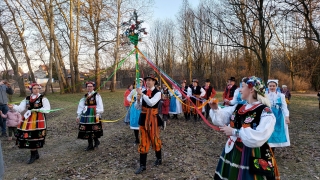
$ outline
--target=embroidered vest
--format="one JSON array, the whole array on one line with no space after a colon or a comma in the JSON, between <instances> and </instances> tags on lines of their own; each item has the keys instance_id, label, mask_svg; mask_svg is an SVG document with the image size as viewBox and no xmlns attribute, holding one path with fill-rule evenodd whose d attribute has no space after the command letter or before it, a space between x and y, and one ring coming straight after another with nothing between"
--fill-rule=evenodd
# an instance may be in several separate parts
<instances>
[{"instance_id":1,"label":"embroidered vest","mask_svg":"<svg viewBox=\"0 0 320 180\"><path fill-rule=\"evenodd\" d=\"M84 95L86 99L85 101L85 105L88 106L92 106L97 105L96 101L96 97L97 93L96 91L93 95L89 96L87 95L89 94L86 94Z\"/></svg>"},{"instance_id":2,"label":"embroidered vest","mask_svg":"<svg viewBox=\"0 0 320 180\"><path fill-rule=\"evenodd\" d=\"M159 101L153 106L152 107L148 105L147 104L142 98L142 105L143 107L152 108L158 108ZM151 97L149 97L150 100L153 96L154 97L155 94L159 92L159 90L155 88L151 93ZM146 94L147 92L147 90L143 91L143 94Z\"/></svg>"},{"instance_id":3,"label":"embroidered vest","mask_svg":"<svg viewBox=\"0 0 320 180\"><path fill-rule=\"evenodd\" d=\"M225 92L226 96L229 90L229 97L226 98L232 98L234 95L234 93L237 88L237 87L238 86L234 85L230 88L232 89L228 89L228 87L226 87Z\"/></svg>"},{"instance_id":4,"label":"embroidered vest","mask_svg":"<svg viewBox=\"0 0 320 180\"><path fill-rule=\"evenodd\" d=\"M259 125L261 116L263 109L267 107L267 106L262 104L255 108L254 110L246 112L245 114L240 114L238 113L239 109L243 106L242 104L238 104L236 108L231 117L230 124L230 126L234 128L239 129L242 127L247 128L245 127L250 127L255 130L258 125Z\"/></svg>"},{"instance_id":5,"label":"embroidered vest","mask_svg":"<svg viewBox=\"0 0 320 180\"><path fill-rule=\"evenodd\" d=\"M201 86L196 86L196 89L194 89L194 86L189 87L192 89L192 95L200 95L201 93Z\"/></svg>"},{"instance_id":6,"label":"embroidered vest","mask_svg":"<svg viewBox=\"0 0 320 180\"><path fill-rule=\"evenodd\" d=\"M39 109L43 107L42 100L44 96L42 95L41 94L38 98L33 101L31 101L31 97L29 96L26 97L26 106L28 110L35 109Z\"/></svg>"},{"instance_id":7,"label":"embroidered vest","mask_svg":"<svg viewBox=\"0 0 320 180\"><path fill-rule=\"evenodd\" d=\"M203 88L204 90L205 88L206 92L206 96L205 94L206 99L209 99L212 93L213 86L212 88L212 86L208 86L210 87L206 90L205 87L204 85Z\"/></svg>"}]
</instances>

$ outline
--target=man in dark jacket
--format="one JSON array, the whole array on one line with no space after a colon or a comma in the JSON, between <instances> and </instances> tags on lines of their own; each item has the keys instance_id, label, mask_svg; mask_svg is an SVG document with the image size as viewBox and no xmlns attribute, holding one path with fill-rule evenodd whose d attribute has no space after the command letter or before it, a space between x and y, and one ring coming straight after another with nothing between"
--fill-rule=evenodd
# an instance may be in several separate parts
<instances>
[{"instance_id":1,"label":"man in dark jacket","mask_svg":"<svg viewBox=\"0 0 320 180\"><path fill-rule=\"evenodd\" d=\"M10 84L3 80L1 80L0 83L0 111L1 111L5 114L6 114L8 110L8 105L7 107L8 102L8 98L7 94L12 95L13 93L13 91L10 85ZM6 136L6 118L4 118L0 117L0 125L2 133L1 136L7 137Z\"/></svg>"}]
</instances>

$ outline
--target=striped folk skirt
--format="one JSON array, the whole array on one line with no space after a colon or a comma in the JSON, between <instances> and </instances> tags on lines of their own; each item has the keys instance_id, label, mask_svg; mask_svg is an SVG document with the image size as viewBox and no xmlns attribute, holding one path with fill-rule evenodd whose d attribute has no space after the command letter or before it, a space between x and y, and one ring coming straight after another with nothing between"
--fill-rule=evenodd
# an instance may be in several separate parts
<instances>
[{"instance_id":1,"label":"striped folk skirt","mask_svg":"<svg viewBox=\"0 0 320 180\"><path fill-rule=\"evenodd\" d=\"M255 166L265 168L262 162L260 166L259 161L253 161L253 157L260 157L261 153L260 148L251 148L247 147L241 142L236 141L232 150L228 154L223 150L222 154L221 154L215 174L214 179L217 180L273 180L280 179L276 162L274 158L272 158L272 165L269 166L273 168L274 176L265 176L260 173L252 172L254 168L251 167ZM270 151L270 147L267 145ZM258 162L256 164L252 162Z\"/></svg>"},{"instance_id":2,"label":"striped folk skirt","mask_svg":"<svg viewBox=\"0 0 320 180\"><path fill-rule=\"evenodd\" d=\"M17 131L15 135L17 137L16 144L17 144L19 148L26 148L31 149L42 148L45 143L46 129L46 125L45 116L43 113L39 112L31 112L31 114L28 118L23 120L17 128Z\"/></svg>"},{"instance_id":3,"label":"striped folk skirt","mask_svg":"<svg viewBox=\"0 0 320 180\"><path fill-rule=\"evenodd\" d=\"M81 114L79 127L78 138L80 139L99 138L104 135L103 134L102 124L100 121L99 117L96 117L96 108L94 107L90 107L89 105L86 112Z\"/></svg>"}]
</instances>

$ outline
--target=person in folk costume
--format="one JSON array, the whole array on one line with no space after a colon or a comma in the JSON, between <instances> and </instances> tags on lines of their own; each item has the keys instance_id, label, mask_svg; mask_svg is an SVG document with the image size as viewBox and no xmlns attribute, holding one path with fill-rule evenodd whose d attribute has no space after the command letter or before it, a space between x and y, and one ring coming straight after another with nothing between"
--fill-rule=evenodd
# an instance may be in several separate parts
<instances>
[{"instance_id":1,"label":"person in folk costume","mask_svg":"<svg viewBox=\"0 0 320 180\"><path fill-rule=\"evenodd\" d=\"M218 103L215 99L210 102L210 114L213 124L219 126L221 132L228 136L228 140L220 157L215 173L214 179L217 180L225 179L234 180L271 180L280 179L278 170L274 156L270 147L268 144L268 140L274 129L276 119L270 108L270 104L269 100L265 95L265 85L261 79L254 76L242 78L242 87L240 91L242 99L247 101L247 104L239 104L235 106L228 106L224 108L218 107Z\"/></svg>"},{"instance_id":2,"label":"person in folk costume","mask_svg":"<svg viewBox=\"0 0 320 180\"><path fill-rule=\"evenodd\" d=\"M138 124L141 111L140 109L135 108L136 101L137 97L137 93L135 85L136 84L134 81L134 87L133 89L127 97L127 100L131 102L130 115L130 130L131 128L134 132L135 140L134 144L139 144L139 124ZM139 83L142 90L145 90L145 86L143 84L143 78L139 78Z\"/></svg>"},{"instance_id":3,"label":"person in folk costume","mask_svg":"<svg viewBox=\"0 0 320 180\"><path fill-rule=\"evenodd\" d=\"M170 99L170 105L169 114L173 114L173 119L178 119L178 114L182 113L182 107L181 103L178 98L182 99L182 95L173 85L173 92L169 91L169 93L171 98Z\"/></svg>"},{"instance_id":4,"label":"person in folk costume","mask_svg":"<svg viewBox=\"0 0 320 180\"><path fill-rule=\"evenodd\" d=\"M288 125L290 122L289 115L289 111L287 107L287 104L285 100L285 95L281 93L276 90L278 86L278 80L274 79L270 80L269 79L267 83L268 85L268 90L266 94L270 101L272 110L276 118L276 123L273 134L272 135L268 141L274 152L276 146L277 147L283 147L290 146L290 141L289 136Z\"/></svg>"},{"instance_id":5,"label":"person in folk costume","mask_svg":"<svg viewBox=\"0 0 320 180\"><path fill-rule=\"evenodd\" d=\"M95 91L94 90L95 86L94 82L88 81L90 82L86 82L86 87L88 92L84 96L80 101L77 110L77 115L76 122L79 123L79 127L78 138L81 139L87 139L88 141L88 146L84 149L87 151L94 150L94 148L98 148L100 144L99 138L103 135L103 131L102 124L100 120L101 119L101 115L104 111L104 108L102 100L100 94ZM94 144L93 146L93 142L94 140Z\"/></svg>"},{"instance_id":6,"label":"person in folk costume","mask_svg":"<svg viewBox=\"0 0 320 180\"><path fill-rule=\"evenodd\" d=\"M200 85L199 87L199 83L197 79L193 79L192 84L193 85L190 85L188 89L188 93L189 97L191 97L192 102L194 103L196 107L193 108L194 121L195 120L196 122L199 117L196 110L194 109L200 107L202 103L201 103L200 99L201 99L206 96L206 92Z\"/></svg>"},{"instance_id":7,"label":"person in folk costume","mask_svg":"<svg viewBox=\"0 0 320 180\"><path fill-rule=\"evenodd\" d=\"M235 77L230 77L227 82L227 86L224 91L223 96L224 106L229 106L230 104L229 100L230 102L233 99L235 90L238 88L235 84Z\"/></svg>"},{"instance_id":8,"label":"person in folk costume","mask_svg":"<svg viewBox=\"0 0 320 180\"><path fill-rule=\"evenodd\" d=\"M146 170L146 166L147 154L149 150L151 144L153 149L155 150L156 160L154 165L157 166L162 164L161 147L160 132L160 126L162 125L162 121L158 113L158 105L161 98L161 93L153 86L158 83L158 79L153 74L149 74L149 75L143 79L146 81L147 89L143 91L139 88L137 90L138 95L137 98L136 108L140 109L142 110L140 115L139 122L140 143L139 146L138 151L140 154L140 167L136 170L135 174L139 174Z\"/></svg>"},{"instance_id":9,"label":"person in folk costume","mask_svg":"<svg viewBox=\"0 0 320 180\"><path fill-rule=\"evenodd\" d=\"M26 110L23 121L18 125L16 135L17 139L16 142L19 148L26 148L30 149L31 153L30 160L29 158L28 164L32 163L37 159L39 159L38 149L43 147L45 143L46 131L46 118L45 113L49 112L51 108L50 105L49 100L40 93L41 85L34 82L31 86L32 90L32 95L28 96L18 105L8 105L15 110L19 112Z\"/></svg>"},{"instance_id":10,"label":"person in folk costume","mask_svg":"<svg viewBox=\"0 0 320 180\"><path fill-rule=\"evenodd\" d=\"M170 98L168 94L162 94L162 97L161 102L162 100L161 107L162 105L161 110L161 111L163 123L163 130L165 130L167 122L169 118L169 114L170 102Z\"/></svg>"},{"instance_id":11,"label":"person in folk costume","mask_svg":"<svg viewBox=\"0 0 320 180\"><path fill-rule=\"evenodd\" d=\"M206 79L205 84L205 86L203 86L203 89L205 89L206 93L205 97L203 98L207 100L214 98L216 94L216 93L215 89L211 86L210 85L210 79ZM206 114L206 119L208 119L209 115L209 110L211 109L209 105L210 104L207 104L203 107L202 112L205 112Z\"/></svg>"},{"instance_id":12,"label":"person in folk costume","mask_svg":"<svg viewBox=\"0 0 320 180\"><path fill-rule=\"evenodd\" d=\"M245 100L241 99L241 95L240 90L242 88L242 84L241 82L239 88L236 89L234 93L233 99L230 101L229 100L229 105L234 106L232 105L241 104L246 104L247 102Z\"/></svg>"},{"instance_id":13,"label":"person in folk costume","mask_svg":"<svg viewBox=\"0 0 320 180\"><path fill-rule=\"evenodd\" d=\"M128 87L124 94L124 105L126 109L127 113L125 117L124 122L126 125L130 124L130 113L129 108L130 110L131 98L129 101L127 98L130 93L131 92L133 88L133 84L129 84L131 85L128 85Z\"/></svg>"},{"instance_id":14,"label":"person in folk costume","mask_svg":"<svg viewBox=\"0 0 320 180\"><path fill-rule=\"evenodd\" d=\"M186 97L182 96L182 102L183 100L182 108L184 115L184 116L186 120L190 120L190 103L187 99ZM181 83L181 90L187 97L188 95L188 86L186 84L186 80L183 80Z\"/></svg>"},{"instance_id":15,"label":"person in folk costume","mask_svg":"<svg viewBox=\"0 0 320 180\"><path fill-rule=\"evenodd\" d=\"M287 86L286 85L282 85L281 94L282 92L285 96L285 99L288 106L290 104L291 94Z\"/></svg>"}]
</instances>

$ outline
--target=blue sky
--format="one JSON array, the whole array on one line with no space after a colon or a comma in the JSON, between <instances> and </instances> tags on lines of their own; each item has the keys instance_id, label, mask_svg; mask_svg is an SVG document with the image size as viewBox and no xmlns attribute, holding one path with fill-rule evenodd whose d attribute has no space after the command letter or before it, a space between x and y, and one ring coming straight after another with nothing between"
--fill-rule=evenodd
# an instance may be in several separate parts
<instances>
[{"instance_id":1,"label":"blue sky","mask_svg":"<svg viewBox=\"0 0 320 180\"><path fill-rule=\"evenodd\" d=\"M154 10L153 19L175 19L177 14L182 6L183 0L155 0ZM189 0L189 5L190 3L191 7L196 7L199 3L200 0Z\"/></svg>"}]
</instances>

